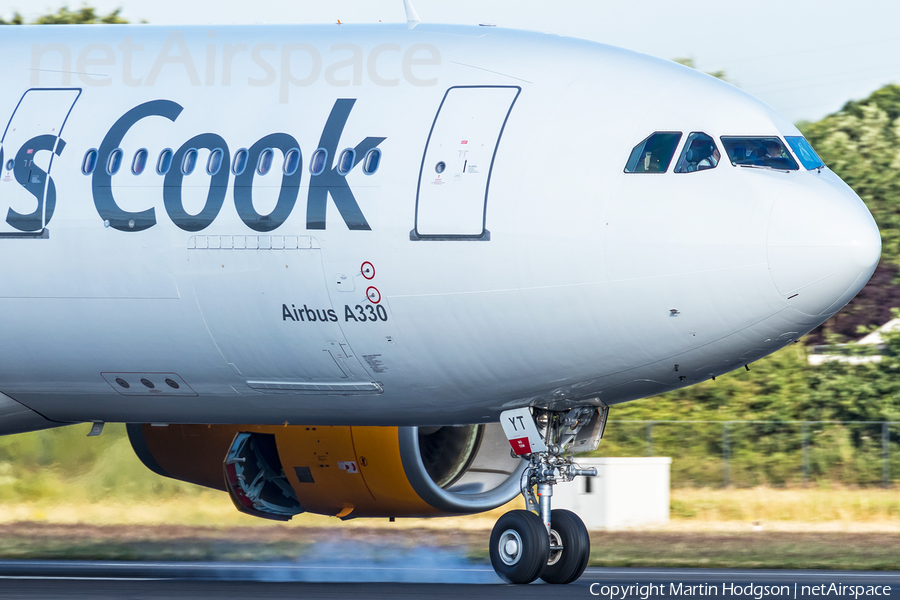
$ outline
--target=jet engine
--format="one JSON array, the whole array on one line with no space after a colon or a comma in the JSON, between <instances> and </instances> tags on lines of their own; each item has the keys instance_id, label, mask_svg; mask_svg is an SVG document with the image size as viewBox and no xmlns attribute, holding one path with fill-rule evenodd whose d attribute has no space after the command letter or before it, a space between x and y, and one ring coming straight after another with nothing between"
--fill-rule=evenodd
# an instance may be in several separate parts
<instances>
[{"instance_id":1,"label":"jet engine","mask_svg":"<svg viewBox=\"0 0 900 600\"><path fill-rule=\"evenodd\" d=\"M412 517L476 513L490 510L509 502L520 493L520 479L527 462L512 456L501 426L494 424L417 428L413 427L178 425L128 424L128 434L135 452L146 466L160 475L228 492L239 511L263 518L287 520L303 511L345 518L364 517Z\"/></svg>"}]
</instances>

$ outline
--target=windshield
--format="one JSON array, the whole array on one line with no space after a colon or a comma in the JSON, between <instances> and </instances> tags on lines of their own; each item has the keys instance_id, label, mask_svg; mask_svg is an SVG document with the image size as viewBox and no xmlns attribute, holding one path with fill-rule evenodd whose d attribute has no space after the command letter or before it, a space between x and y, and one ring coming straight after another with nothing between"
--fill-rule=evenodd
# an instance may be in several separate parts
<instances>
[{"instance_id":1,"label":"windshield","mask_svg":"<svg viewBox=\"0 0 900 600\"><path fill-rule=\"evenodd\" d=\"M795 160L791 156L780 139L776 137L722 137L721 141L732 164L738 166L762 167L783 170L798 170L799 168Z\"/></svg>"},{"instance_id":2,"label":"windshield","mask_svg":"<svg viewBox=\"0 0 900 600\"><path fill-rule=\"evenodd\" d=\"M806 139L800 136L785 136L786 140L797 156L804 167L809 170L821 168L825 166L823 162Z\"/></svg>"},{"instance_id":3,"label":"windshield","mask_svg":"<svg viewBox=\"0 0 900 600\"><path fill-rule=\"evenodd\" d=\"M625 168L625 173L664 173L668 168L682 134L681 132L656 132L634 147Z\"/></svg>"}]
</instances>

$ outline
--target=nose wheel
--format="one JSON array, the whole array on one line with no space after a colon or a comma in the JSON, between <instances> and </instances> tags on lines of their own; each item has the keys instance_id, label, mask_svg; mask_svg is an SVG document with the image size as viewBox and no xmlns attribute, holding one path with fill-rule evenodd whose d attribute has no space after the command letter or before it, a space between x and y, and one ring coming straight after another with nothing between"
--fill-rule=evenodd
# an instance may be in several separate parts
<instances>
[{"instance_id":1,"label":"nose wheel","mask_svg":"<svg viewBox=\"0 0 900 600\"><path fill-rule=\"evenodd\" d=\"M515 510L505 514L498 520L493 529L490 540L490 557L492 565L499 576L509 583L520 584L530 583L539 577L547 564L550 553L550 544L544 524L536 514L525 510Z\"/></svg>"},{"instance_id":2,"label":"nose wheel","mask_svg":"<svg viewBox=\"0 0 900 600\"><path fill-rule=\"evenodd\" d=\"M583 573L588 563L590 552L590 538L586 527L581 519L573 512L563 509L551 510L550 552L547 563L539 577L546 582L553 584L567 584L578 579Z\"/></svg>"}]
</instances>

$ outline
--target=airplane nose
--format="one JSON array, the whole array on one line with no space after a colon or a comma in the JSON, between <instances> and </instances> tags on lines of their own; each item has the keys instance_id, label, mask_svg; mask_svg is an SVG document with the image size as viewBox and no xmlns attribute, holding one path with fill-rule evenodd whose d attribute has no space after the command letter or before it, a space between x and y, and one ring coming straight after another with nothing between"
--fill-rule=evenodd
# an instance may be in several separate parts
<instances>
[{"instance_id":1,"label":"airplane nose","mask_svg":"<svg viewBox=\"0 0 900 600\"><path fill-rule=\"evenodd\" d=\"M799 182L785 189L776 200L771 213L768 227L767 250L770 273L777 289L792 307L808 316L830 316L850 301L869 280L880 258L881 238L873 217L858 196L834 175L837 181L821 180Z\"/></svg>"}]
</instances>

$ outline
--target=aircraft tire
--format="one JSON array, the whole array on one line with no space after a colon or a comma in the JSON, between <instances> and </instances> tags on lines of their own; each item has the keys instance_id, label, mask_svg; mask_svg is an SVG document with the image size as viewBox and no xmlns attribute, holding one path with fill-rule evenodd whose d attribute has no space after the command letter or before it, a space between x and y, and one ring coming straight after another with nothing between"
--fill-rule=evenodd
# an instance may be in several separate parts
<instances>
[{"instance_id":1,"label":"aircraft tire","mask_svg":"<svg viewBox=\"0 0 900 600\"><path fill-rule=\"evenodd\" d=\"M562 551L551 552L548 563L540 576L545 582L553 584L567 584L578 579L583 573L587 565L590 554L590 538L586 527L581 519L573 512L563 509L551 510L551 537L563 547Z\"/></svg>"},{"instance_id":2,"label":"aircraft tire","mask_svg":"<svg viewBox=\"0 0 900 600\"><path fill-rule=\"evenodd\" d=\"M547 564L549 556L549 538L543 522L536 514L525 510L513 510L500 517L491 532L489 551L491 562L497 574L507 582L515 584L527 584L537 579Z\"/></svg>"}]
</instances>

